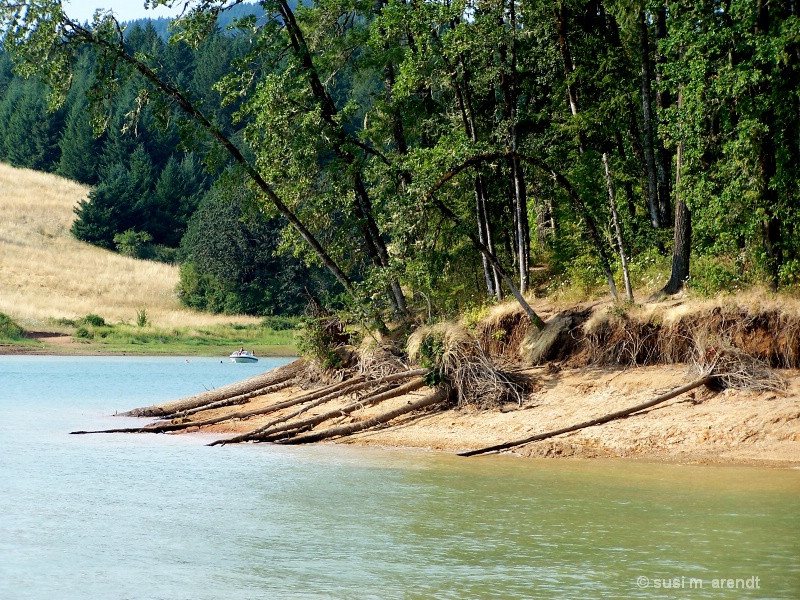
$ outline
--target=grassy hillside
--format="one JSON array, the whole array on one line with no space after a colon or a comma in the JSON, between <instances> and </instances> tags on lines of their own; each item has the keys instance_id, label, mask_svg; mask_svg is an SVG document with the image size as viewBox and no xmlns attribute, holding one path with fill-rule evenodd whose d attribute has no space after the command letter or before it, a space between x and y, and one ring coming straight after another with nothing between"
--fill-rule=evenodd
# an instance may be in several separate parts
<instances>
[{"instance_id":1,"label":"grassy hillside","mask_svg":"<svg viewBox=\"0 0 800 600\"><path fill-rule=\"evenodd\" d=\"M55 176L0 164L0 313L6 313L27 329L43 327L57 319L75 320L88 314L100 315L109 323L137 323L137 310L145 309L150 323L157 327L206 327L225 323L252 324L258 322L257 318L210 315L187 310L180 306L174 291L180 274L175 266L131 259L75 240L69 230L74 217L73 208L88 193L88 188Z\"/></svg>"}]
</instances>

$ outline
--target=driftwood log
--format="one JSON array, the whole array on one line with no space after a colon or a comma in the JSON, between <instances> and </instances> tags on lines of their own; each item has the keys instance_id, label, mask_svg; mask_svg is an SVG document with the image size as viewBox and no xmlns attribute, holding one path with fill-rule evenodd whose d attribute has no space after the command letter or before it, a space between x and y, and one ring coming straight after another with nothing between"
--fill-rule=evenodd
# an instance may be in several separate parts
<instances>
[{"instance_id":1,"label":"driftwood log","mask_svg":"<svg viewBox=\"0 0 800 600\"><path fill-rule=\"evenodd\" d=\"M196 413L214 409L246 403L251 399L257 397L271 394L294 385L293 379L290 379L276 384L261 388L259 388L247 393L238 395L225 399L213 402L190 409L173 413L160 417L161 420L168 420L180 418L184 418Z\"/></svg>"},{"instance_id":2,"label":"driftwood log","mask_svg":"<svg viewBox=\"0 0 800 600\"><path fill-rule=\"evenodd\" d=\"M286 444L296 444L311 443L334 437L347 436L388 422L402 415L434 405L447 399L450 390L445 387L440 387L430 394L418 400L365 420L332 428L318 432L289 438L279 443Z\"/></svg>"},{"instance_id":3,"label":"driftwood log","mask_svg":"<svg viewBox=\"0 0 800 600\"><path fill-rule=\"evenodd\" d=\"M411 381L388 391L365 397L346 406L329 411L306 419L279 424L269 429L260 428L256 430L230 438L217 440L209 444L211 446L252 441L262 442L275 440L293 435L299 430L306 430L324 422L328 420L348 415L367 406L371 406L392 398L397 397L416 390L426 386L425 381L422 377L417 377Z\"/></svg>"},{"instance_id":4,"label":"driftwood log","mask_svg":"<svg viewBox=\"0 0 800 600\"><path fill-rule=\"evenodd\" d=\"M466 457L495 452L561 435L589 427L606 423L613 420L620 419L667 401L691 390L710 383L716 378L712 376L706 376L655 398L647 402L594 419L579 424L548 432L539 434L523 439L459 453L457 455Z\"/></svg>"},{"instance_id":5,"label":"driftwood log","mask_svg":"<svg viewBox=\"0 0 800 600\"><path fill-rule=\"evenodd\" d=\"M340 397L345 394L351 394L376 385L376 383L385 384L407 378L427 375L429 369L418 369L388 375L378 380L370 380L357 383L361 378L350 380L353 385L344 390L344 394L337 391L320 396L296 410L290 413L277 418L257 429L237 437L228 439L225 443L233 443L252 440L280 424L291 420L312 409ZM370 395L382 394L390 390L391 385L373 390ZM296 401L293 405L300 404ZM364 403L363 399L358 402Z\"/></svg>"},{"instance_id":6,"label":"driftwood log","mask_svg":"<svg viewBox=\"0 0 800 600\"><path fill-rule=\"evenodd\" d=\"M306 360L299 359L288 364L233 384L228 385L164 404L134 409L125 413L121 413L120 416L139 417L161 417L193 409L241 395L246 394L258 389L275 385L286 381L299 375L306 365Z\"/></svg>"}]
</instances>

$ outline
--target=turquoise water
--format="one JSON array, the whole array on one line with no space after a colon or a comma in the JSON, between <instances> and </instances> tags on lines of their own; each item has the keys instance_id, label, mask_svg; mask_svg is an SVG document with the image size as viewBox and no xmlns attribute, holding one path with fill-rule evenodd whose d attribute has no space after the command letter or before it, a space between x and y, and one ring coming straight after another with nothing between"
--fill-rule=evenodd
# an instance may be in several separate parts
<instances>
[{"instance_id":1,"label":"turquoise water","mask_svg":"<svg viewBox=\"0 0 800 600\"><path fill-rule=\"evenodd\" d=\"M498 456L466 458L416 451L365 449L327 445L304 447L245 445L206 448L207 436L131 435L69 436L69 430L123 426L136 421L108 415L134 407L178 398L262 372L268 364L236 365L211 359L143 358L0 357L0 599L83 599L432 598L800 598L800 470L679 466L620 461L547 461Z\"/></svg>"}]
</instances>

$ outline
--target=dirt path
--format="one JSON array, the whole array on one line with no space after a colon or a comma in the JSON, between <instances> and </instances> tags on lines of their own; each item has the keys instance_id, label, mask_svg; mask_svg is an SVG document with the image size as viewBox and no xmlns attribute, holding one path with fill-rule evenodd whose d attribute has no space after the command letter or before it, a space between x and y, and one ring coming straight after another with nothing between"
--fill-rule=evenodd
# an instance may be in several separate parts
<instances>
[{"instance_id":1,"label":"dirt path","mask_svg":"<svg viewBox=\"0 0 800 600\"><path fill-rule=\"evenodd\" d=\"M38 346L11 344L0 344L0 355L56 355L60 354L69 355L92 355L97 353L89 350L86 344L75 341L72 335L55 332L28 331L25 335L28 339L35 340L42 343Z\"/></svg>"}]
</instances>

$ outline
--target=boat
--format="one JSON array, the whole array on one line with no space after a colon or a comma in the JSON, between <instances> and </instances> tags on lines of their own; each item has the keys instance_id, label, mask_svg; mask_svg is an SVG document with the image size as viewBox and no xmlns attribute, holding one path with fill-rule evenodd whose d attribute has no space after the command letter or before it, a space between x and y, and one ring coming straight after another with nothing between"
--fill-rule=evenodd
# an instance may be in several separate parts
<instances>
[{"instance_id":1,"label":"boat","mask_svg":"<svg viewBox=\"0 0 800 600\"><path fill-rule=\"evenodd\" d=\"M258 358L253 354L247 351L242 349L243 350L235 351L229 355L232 362L237 363L253 363L258 362Z\"/></svg>"}]
</instances>

